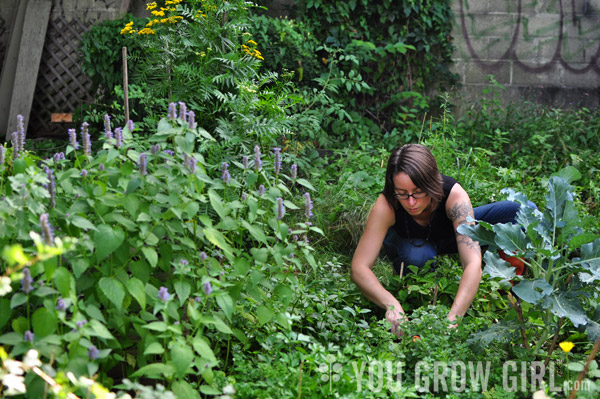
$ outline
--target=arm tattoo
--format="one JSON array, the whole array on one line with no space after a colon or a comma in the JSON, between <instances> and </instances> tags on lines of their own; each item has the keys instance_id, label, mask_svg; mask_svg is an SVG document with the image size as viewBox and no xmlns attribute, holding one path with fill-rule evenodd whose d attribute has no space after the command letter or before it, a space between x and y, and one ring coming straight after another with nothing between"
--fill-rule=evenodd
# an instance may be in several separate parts
<instances>
[{"instance_id":1,"label":"arm tattoo","mask_svg":"<svg viewBox=\"0 0 600 399\"><path fill-rule=\"evenodd\" d=\"M461 203L457 203L448 211L448 216L451 221L457 221L459 225L467 223L466 218L468 216L474 217L473 211L471 206L466 200Z\"/></svg>"},{"instance_id":2,"label":"arm tattoo","mask_svg":"<svg viewBox=\"0 0 600 399\"><path fill-rule=\"evenodd\" d=\"M448 215L449 219L454 222L455 221L460 225L467 223L466 217L469 216L474 217L473 211L471 206L466 200L461 203L457 203L449 210ZM473 241L470 237L458 233L456 230L455 232L457 239L457 244L464 244L468 247L480 253L480 248L477 242Z\"/></svg>"}]
</instances>

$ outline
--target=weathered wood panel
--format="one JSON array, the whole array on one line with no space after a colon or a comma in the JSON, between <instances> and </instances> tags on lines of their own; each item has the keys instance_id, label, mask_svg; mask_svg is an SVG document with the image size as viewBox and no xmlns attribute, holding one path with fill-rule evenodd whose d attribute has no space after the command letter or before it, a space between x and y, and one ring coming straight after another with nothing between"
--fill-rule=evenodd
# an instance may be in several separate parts
<instances>
[{"instance_id":1,"label":"weathered wood panel","mask_svg":"<svg viewBox=\"0 0 600 399\"><path fill-rule=\"evenodd\" d=\"M52 0L30 0L27 5L19 51L19 58L17 63L9 113L8 127L6 133L6 139L14 131L16 131L16 115L20 114L24 116L27 121L29 118L36 85L36 79L38 72L52 4Z\"/></svg>"}]
</instances>

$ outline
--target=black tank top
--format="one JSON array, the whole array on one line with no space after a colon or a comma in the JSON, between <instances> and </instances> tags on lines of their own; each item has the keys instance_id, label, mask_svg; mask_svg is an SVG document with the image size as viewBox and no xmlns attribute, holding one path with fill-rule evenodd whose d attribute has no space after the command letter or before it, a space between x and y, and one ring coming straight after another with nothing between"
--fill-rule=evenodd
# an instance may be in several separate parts
<instances>
[{"instance_id":1,"label":"black tank top","mask_svg":"<svg viewBox=\"0 0 600 399\"><path fill-rule=\"evenodd\" d=\"M426 239L429 233L429 241L436 242L448 241L448 239L455 238L455 232L452 222L448 217L446 211L446 204L450 191L457 182L454 178L448 176L442 175L443 185L443 198L434 213L431 222L431 229L427 226L420 226L405 210L399 203L395 211L395 224L393 227L400 237L413 239L415 238Z\"/></svg>"}]
</instances>

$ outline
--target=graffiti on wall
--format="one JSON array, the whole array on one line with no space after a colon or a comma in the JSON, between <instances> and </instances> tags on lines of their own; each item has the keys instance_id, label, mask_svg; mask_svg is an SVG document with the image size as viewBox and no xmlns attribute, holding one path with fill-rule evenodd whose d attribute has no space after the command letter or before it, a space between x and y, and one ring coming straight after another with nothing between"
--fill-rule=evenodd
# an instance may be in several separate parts
<instances>
[{"instance_id":1,"label":"graffiti on wall","mask_svg":"<svg viewBox=\"0 0 600 399\"><path fill-rule=\"evenodd\" d=\"M460 19L463 37L470 56L483 70L493 73L508 62L512 62L528 73L538 73L550 70L555 64L559 64L567 71L574 74L582 74L590 72L600 75L600 16L591 9L590 0L558 0L542 2L533 0L529 2L522 0L504 2L506 9L504 13L495 13L496 20L490 19L485 22L497 23L502 20L502 24L496 27L501 34L493 34L494 27L486 26L480 31L475 30L477 16L464 10L467 0L460 0ZM489 49L485 44L485 40L496 45L506 46L496 56L490 57L486 54ZM540 5L546 8L540 10Z\"/></svg>"}]
</instances>

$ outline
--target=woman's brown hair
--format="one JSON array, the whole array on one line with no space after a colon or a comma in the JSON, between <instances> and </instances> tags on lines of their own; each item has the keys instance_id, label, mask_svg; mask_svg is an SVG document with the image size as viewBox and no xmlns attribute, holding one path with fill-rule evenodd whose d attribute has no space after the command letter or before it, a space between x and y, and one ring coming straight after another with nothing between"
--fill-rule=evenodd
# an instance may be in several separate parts
<instances>
[{"instance_id":1,"label":"woman's brown hair","mask_svg":"<svg viewBox=\"0 0 600 399\"><path fill-rule=\"evenodd\" d=\"M393 209L397 209L398 203L395 197L395 187L393 179L397 174L403 172L407 174L415 185L427 193L431 198L432 211L436 209L443 197L443 182L435 158L428 148L420 144L406 144L394 150L389 159L387 165L383 195Z\"/></svg>"}]
</instances>

